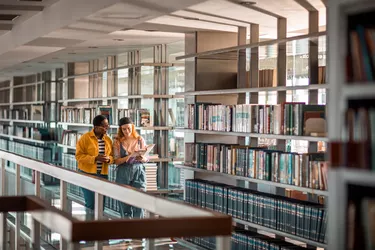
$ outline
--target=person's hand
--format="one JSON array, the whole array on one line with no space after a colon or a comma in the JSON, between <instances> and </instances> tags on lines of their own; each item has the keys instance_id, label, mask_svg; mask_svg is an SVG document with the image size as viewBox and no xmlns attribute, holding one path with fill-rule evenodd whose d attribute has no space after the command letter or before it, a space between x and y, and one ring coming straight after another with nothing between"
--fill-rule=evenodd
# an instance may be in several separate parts
<instances>
[{"instance_id":1,"label":"person's hand","mask_svg":"<svg viewBox=\"0 0 375 250\"><path fill-rule=\"evenodd\" d=\"M100 162L107 163L111 160L110 159L108 156L102 155L98 155L95 159L96 162Z\"/></svg>"},{"instance_id":2,"label":"person's hand","mask_svg":"<svg viewBox=\"0 0 375 250\"><path fill-rule=\"evenodd\" d=\"M130 157L131 156L126 156L122 158L126 161L124 162L128 162L128 161Z\"/></svg>"},{"instance_id":3,"label":"person's hand","mask_svg":"<svg viewBox=\"0 0 375 250\"><path fill-rule=\"evenodd\" d=\"M143 163L147 162L147 158L143 156L138 156L137 155L136 160Z\"/></svg>"}]
</instances>

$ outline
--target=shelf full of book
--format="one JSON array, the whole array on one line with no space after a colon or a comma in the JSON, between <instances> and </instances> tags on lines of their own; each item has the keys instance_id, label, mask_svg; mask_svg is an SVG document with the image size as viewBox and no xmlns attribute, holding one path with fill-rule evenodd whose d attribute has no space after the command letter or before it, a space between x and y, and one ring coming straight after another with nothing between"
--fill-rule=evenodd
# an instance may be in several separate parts
<instances>
[{"instance_id":1,"label":"shelf full of book","mask_svg":"<svg viewBox=\"0 0 375 250\"><path fill-rule=\"evenodd\" d=\"M333 92L328 92L331 103L328 111L333 114L328 123L328 136L331 142L329 155L330 159L329 180L330 185L328 207L330 216L328 225L329 238L328 245L329 249L373 249L375 245L373 240L374 230L373 224L374 220L374 178L375 160L374 156L375 142L375 94L375 63L373 59L375 52L375 25L373 17L375 13L375 3L371 1L334 0L328 3L328 12L330 19L328 26L330 38L329 48L330 68L329 77Z\"/></svg>"},{"instance_id":2,"label":"shelf full of book","mask_svg":"<svg viewBox=\"0 0 375 250\"><path fill-rule=\"evenodd\" d=\"M330 87L326 84L325 59L325 51L319 52L318 45L322 40L312 31L300 43L305 45L307 56L292 55L290 48L299 44L291 39L282 38L285 20L278 20L280 38L268 47L259 43L259 26L255 24L250 27L250 45L243 45L246 30L239 29L237 36L218 32L214 37L207 37L204 31L185 37L185 42L196 43L185 56L178 58L185 60L186 69L185 92L177 93L185 97L185 120L183 128L177 126L176 131L185 132L185 156L184 165L175 165L184 170L185 180L185 201L198 206L232 215L238 227L245 226L257 231L271 232L282 238L291 238L311 246L326 248L326 229L328 214L324 207L324 201L328 199L327 182L327 163L325 159L326 128L326 111L325 100L320 96ZM209 239L197 238L188 241L212 249ZM232 236L232 246L255 232L244 231L244 236ZM226 45L214 43L218 39L227 41ZM266 55L266 59L260 59L260 50ZM301 142L302 150L296 147ZM200 47L209 51L199 51ZM255 234L261 238L266 236ZM297 59L302 61L296 64ZM300 65L309 65L304 68Z\"/></svg>"},{"instance_id":3,"label":"shelf full of book","mask_svg":"<svg viewBox=\"0 0 375 250\"><path fill-rule=\"evenodd\" d=\"M243 137L262 138L270 139L289 140L301 140L313 142L320 142L320 141L324 142L328 141L327 137L311 136L300 136L288 135L266 134L255 133L235 132L216 131L208 130L197 130L181 128L177 128L174 130L181 132L189 133L202 134L216 135L231 136Z\"/></svg>"},{"instance_id":4,"label":"shelf full of book","mask_svg":"<svg viewBox=\"0 0 375 250\"><path fill-rule=\"evenodd\" d=\"M183 90L177 75L180 71L175 70L175 65L164 60L167 56L166 44L144 50L130 52L123 54L81 63L68 63L67 77L61 77L59 84L60 88L64 89L63 94L58 97L59 109L59 120L58 124L61 153L74 153L75 145L80 135L92 129L92 118L98 114L105 115L108 119L110 126L108 134L114 141L118 132L118 120L123 117L130 117L133 121L139 134L144 138L147 144L157 144L152 153L156 157L151 160L158 164L158 187L163 189L176 187L175 183L171 186L169 175L177 175L170 169L175 167L170 163L180 159L183 149L181 141L183 137L175 136L174 128L181 119L183 105L172 105L176 103L183 103L183 98L174 94L178 91ZM146 55L146 51L155 51L150 55ZM98 81L98 76L102 77L103 81ZM163 57L163 61L157 61Z\"/></svg>"},{"instance_id":5,"label":"shelf full of book","mask_svg":"<svg viewBox=\"0 0 375 250\"><path fill-rule=\"evenodd\" d=\"M315 195L320 195L329 197L328 196L328 191L326 190L300 186L283 183L267 180L258 179L249 177L236 175L234 174L224 173L219 171L215 171L209 170L204 169L191 166L181 165L175 164L176 167L190 171L206 173L206 174L219 175L226 178L230 178L232 179L245 181L247 182L263 184L281 188L298 191L305 193L309 193Z\"/></svg>"}]
</instances>

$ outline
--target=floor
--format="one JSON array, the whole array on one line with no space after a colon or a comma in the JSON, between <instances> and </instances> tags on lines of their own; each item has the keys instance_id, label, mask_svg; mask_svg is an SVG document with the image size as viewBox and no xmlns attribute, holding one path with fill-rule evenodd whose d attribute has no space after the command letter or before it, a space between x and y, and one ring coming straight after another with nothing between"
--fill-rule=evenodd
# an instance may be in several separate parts
<instances>
[{"instance_id":1,"label":"floor","mask_svg":"<svg viewBox=\"0 0 375 250\"><path fill-rule=\"evenodd\" d=\"M130 249L135 250L141 250L145 249L145 243L140 240L133 240L130 242L114 244L109 246L105 246L104 245L103 250L126 250ZM189 248L187 248L179 245L169 239L163 239L159 240L156 240L156 248L154 249L161 250L184 250ZM88 247L81 247L81 249L88 250L92 250L95 248L92 246ZM112 241L111 244L113 243Z\"/></svg>"}]
</instances>

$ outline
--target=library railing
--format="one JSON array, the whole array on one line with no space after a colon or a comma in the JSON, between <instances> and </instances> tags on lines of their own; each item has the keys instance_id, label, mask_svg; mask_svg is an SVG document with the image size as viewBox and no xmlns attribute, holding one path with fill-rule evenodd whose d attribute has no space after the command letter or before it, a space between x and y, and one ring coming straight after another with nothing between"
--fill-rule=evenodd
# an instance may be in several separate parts
<instances>
[{"instance_id":1,"label":"library railing","mask_svg":"<svg viewBox=\"0 0 375 250\"><path fill-rule=\"evenodd\" d=\"M155 238L170 237L215 236L217 249L224 250L230 249L230 243L232 227L232 221L231 217L196 207L187 204L153 196L128 186L121 185L80 173L8 152L0 150L1 171L0 176L0 213L16 212L15 221L15 237L14 241L17 247L20 239L20 211L39 210L32 212L34 230L31 229L32 234L31 240L34 245L39 243L37 238L39 230L35 232L35 225L43 224L48 227L57 231L64 240L61 240L60 249L66 249L65 242L71 242L70 249L76 249L81 241L93 241L97 242L112 239L146 238L147 249L155 249ZM71 216L67 211L67 182L91 190L95 192L95 220L89 221L79 221ZM103 213L103 196L109 197L146 210L149 218L126 220L122 219L114 220L105 220ZM60 180L60 210L50 206L40 198L41 194L41 187L40 176L41 172ZM21 196L21 166L34 170L35 184L34 196ZM15 180L10 181L6 174L6 161L15 163ZM14 183L16 197L5 197L7 185ZM3 213L0 229L7 225L7 220ZM95 249L102 249L102 245L96 242ZM0 240L5 238L4 230L1 230ZM33 249L41 249L37 247Z\"/></svg>"}]
</instances>

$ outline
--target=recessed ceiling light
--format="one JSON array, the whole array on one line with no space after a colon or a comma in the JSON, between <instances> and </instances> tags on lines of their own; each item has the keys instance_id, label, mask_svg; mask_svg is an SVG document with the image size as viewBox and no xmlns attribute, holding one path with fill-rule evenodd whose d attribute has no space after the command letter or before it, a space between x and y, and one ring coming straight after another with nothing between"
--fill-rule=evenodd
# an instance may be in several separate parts
<instances>
[{"instance_id":1,"label":"recessed ceiling light","mask_svg":"<svg viewBox=\"0 0 375 250\"><path fill-rule=\"evenodd\" d=\"M115 41L124 41L124 39L112 39Z\"/></svg>"},{"instance_id":2,"label":"recessed ceiling light","mask_svg":"<svg viewBox=\"0 0 375 250\"><path fill-rule=\"evenodd\" d=\"M199 18L189 17L183 17L183 19L189 20L193 20L197 21L201 20Z\"/></svg>"},{"instance_id":3,"label":"recessed ceiling light","mask_svg":"<svg viewBox=\"0 0 375 250\"><path fill-rule=\"evenodd\" d=\"M257 2L247 1L241 1L240 4L243 5L255 5L256 3Z\"/></svg>"},{"instance_id":4,"label":"recessed ceiling light","mask_svg":"<svg viewBox=\"0 0 375 250\"><path fill-rule=\"evenodd\" d=\"M147 17L146 16L146 15L134 13L132 12L121 12L117 13L102 13L98 15L99 18L108 19L118 19L131 20L135 20L143 18Z\"/></svg>"}]
</instances>

